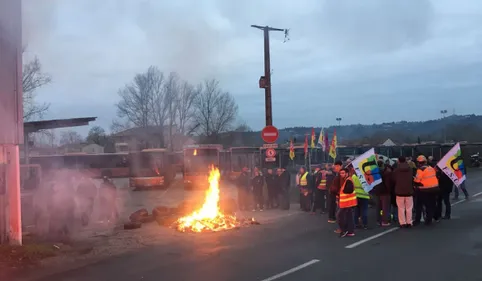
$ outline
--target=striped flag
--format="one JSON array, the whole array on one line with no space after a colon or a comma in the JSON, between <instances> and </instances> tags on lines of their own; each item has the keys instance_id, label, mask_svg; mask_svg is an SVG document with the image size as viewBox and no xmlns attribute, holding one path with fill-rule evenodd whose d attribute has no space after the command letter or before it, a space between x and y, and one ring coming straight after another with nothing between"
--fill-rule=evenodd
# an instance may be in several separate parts
<instances>
[{"instance_id":1,"label":"striped flag","mask_svg":"<svg viewBox=\"0 0 482 281\"><path fill-rule=\"evenodd\" d=\"M334 129L334 132L332 141L330 146L329 155L334 159L336 159L337 154L336 150L337 148L337 144L336 129Z\"/></svg>"},{"instance_id":2,"label":"striped flag","mask_svg":"<svg viewBox=\"0 0 482 281\"><path fill-rule=\"evenodd\" d=\"M324 138L324 132L323 128L321 128L320 133L318 140L318 144L321 146L323 151L327 150L326 149Z\"/></svg>"},{"instance_id":3,"label":"striped flag","mask_svg":"<svg viewBox=\"0 0 482 281\"><path fill-rule=\"evenodd\" d=\"M316 147L315 140L316 142L316 137L314 128L312 128L311 135L311 146L310 144L311 149L314 149Z\"/></svg>"},{"instance_id":4,"label":"striped flag","mask_svg":"<svg viewBox=\"0 0 482 281\"><path fill-rule=\"evenodd\" d=\"M294 160L295 156L293 141L291 140L290 139L289 155L290 159L293 160Z\"/></svg>"}]
</instances>

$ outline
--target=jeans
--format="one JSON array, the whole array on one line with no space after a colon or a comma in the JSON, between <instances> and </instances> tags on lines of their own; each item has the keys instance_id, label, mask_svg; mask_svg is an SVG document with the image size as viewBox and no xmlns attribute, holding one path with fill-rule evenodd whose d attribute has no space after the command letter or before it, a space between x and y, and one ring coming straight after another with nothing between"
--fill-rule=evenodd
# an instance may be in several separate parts
<instances>
[{"instance_id":1,"label":"jeans","mask_svg":"<svg viewBox=\"0 0 482 281\"><path fill-rule=\"evenodd\" d=\"M355 223L354 225L354 220L353 207L349 207L351 208L340 208L338 212L338 223L340 228L342 232L354 233Z\"/></svg>"},{"instance_id":2,"label":"jeans","mask_svg":"<svg viewBox=\"0 0 482 281\"><path fill-rule=\"evenodd\" d=\"M263 188L261 187L257 187L253 189L253 200L254 204L253 209L256 209L257 207L262 210L263 208L264 203L263 192Z\"/></svg>"},{"instance_id":3,"label":"jeans","mask_svg":"<svg viewBox=\"0 0 482 281\"><path fill-rule=\"evenodd\" d=\"M362 222L364 227L368 225L368 207L369 199L359 198L357 198L357 205L354 209L354 213L355 213L354 217L354 221L355 225L359 225L359 218L361 217Z\"/></svg>"},{"instance_id":4,"label":"jeans","mask_svg":"<svg viewBox=\"0 0 482 281\"><path fill-rule=\"evenodd\" d=\"M314 192L314 201L313 205L312 212L317 212L315 211L320 208L321 212L326 212L326 200L325 198L327 194L327 190L316 189Z\"/></svg>"},{"instance_id":5,"label":"jeans","mask_svg":"<svg viewBox=\"0 0 482 281\"><path fill-rule=\"evenodd\" d=\"M308 195L300 194L300 206L303 211L307 212L311 211L312 205L312 194L310 193L306 194Z\"/></svg>"},{"instance_id":6,"label":"jeans","mask_svg":"<svg viewBox=\"0 0 482 281\"><path fill-rule=\"evenodd\" d=\"M397 196L396 198L398 209L398 217L400 225L411 225L412 223L413 201L413 197L411 196L405 197Z\"/></svg>"},{"instance_id":7,"label":"jeans","mask_svg":"<svg viewBox=\"0 0 482 281\"><path fill-rule=\"evenodd\" d=\"M331 220L336 220L336 209L337 211L336 195L332 194L328 192L327 196L328 200L327 204L328 208L328 219Z\"/></svg>"},{"instance_id":8,"label":"jeans","mask_svg":"<svg viewBox=\"0 0 482 281\"><path fill-rule=\"evenodd\" d=\"M434 219L437 220L441 218L442 214L443 204L445 205L445 217L450 219L451 213L450 193L446 192L443 192L437 197L436 208L434 216Z\"/></svg>"},{"instance_id":9,"label":"jeans","mask_svg":"<svg viewBox=\"0 0 482 281\"><path fill-rule=\"evenodd\" d=\"M469 196L469 195L466 189L465 182L465 180L459 187L455 186L454 193L455 200L456 198L457 200L459 196L459 192L458 188L460 188L464 194L467 199Z\"/></svg>"},{"instance_id":10,"label":"jeans","mask_svg":"<svg viewBox=\"0 0 482 281\"><path fill-rule=\"evenodd\" d=\"M390 213L390 206L391 204L390 199L391 199L390 195L381 195L378 197L377 212L378 222L381 223L385 224L389 223ZM380 214L381 210L382 212L381 216Z\"/></svg>"}]
</instances>

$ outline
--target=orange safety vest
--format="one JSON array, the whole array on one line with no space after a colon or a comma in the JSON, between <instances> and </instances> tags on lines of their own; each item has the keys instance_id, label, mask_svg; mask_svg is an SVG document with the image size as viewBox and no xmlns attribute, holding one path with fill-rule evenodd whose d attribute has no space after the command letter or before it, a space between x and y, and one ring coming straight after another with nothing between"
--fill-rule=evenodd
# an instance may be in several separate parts
<instances>
[{"instance_id":1,"label":"orange safety vest","mask_svg":"<svg viewBox=\"0 0 482 281\"><path fill-rule=\"evenodd\" d=\"M353 192L349 194L345 194L344 191L345 186L347 181L353 182L351 178L347 178L343 184L340 190L339 199L339 208L348 208L352 207L357 206L357 201L356 194L353 190Z\"/></svg>"},{"instance_id":2,"label":"orange safety vest","mask_svg":"<svg viewBox=\"0 0 482 281\"><path fill-rule=\"evenodd\" d=\"M326 186L327 182L326 178L326 174L327 173L319 171L321 172L318 173L321 173L322 177L322 178L317 188L321 190L326 190Z\"/></svg>"},{"instance_id":3,"label":"orange safety vest","mask_svg":"<svg viewBox=\"0 0 482 281\"><path fill-rule=\"evenodd\" d=\"M435 169L429 166L422 166L421 168L417 170L417 173L414 182L421 183L423 186L418 187L423 190L424 189L428 189L438 187L439 183L437 178Z\"/></svg>"}]
</instances>

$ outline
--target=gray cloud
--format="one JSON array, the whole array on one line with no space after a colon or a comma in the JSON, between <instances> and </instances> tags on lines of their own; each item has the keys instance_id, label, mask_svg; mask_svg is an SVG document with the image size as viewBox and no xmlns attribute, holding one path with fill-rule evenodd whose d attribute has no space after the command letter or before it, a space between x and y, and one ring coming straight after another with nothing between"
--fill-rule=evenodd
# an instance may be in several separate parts
<instances>
[{"instance_id":1,"label":"gray cloud","mask_svg":"<svg viewBox=\"0 0 482 281\"><path fill-rule=\"evenodd\" d=\"M249 27L252 23L291 29L291 40L283 44L283 33L272 33L271 40L275 124L280 127L295 125L333 125L335 116L342 116L347 123L364 122L368 123L402 119L414 120L438 117L439 107L457 107L457 112L480 113L473 104L481 103L477 94L482 87L479 77L482 69L482 3L477 0L452 1L448 0L406 0L402 1L368 0L361 1L351 0L298 1L280 0L257 1L249 0L239 2L216 0L195 1L183 0L172 1L88 0L24 0L24 41L29 47L26 57L38 55L47 71L53 75L54 83L38 91L41 99L52 103L50 117L75 117L68 114L99 116L99 124L107 127L115 112L114 104L117 100L117 89L130 81L134 74L153 64L167 72L176 71L184 78L195 83L206 77L217 77L224 88L234 94L240 106L240 113L254 129L263 126L263 93L257 86L258 77L263 73L262 32ZM453 101L451 93L455 93L463 99ZM356 117L360 109L364 112L364 119Z\"/></svg>"}]
</instances>

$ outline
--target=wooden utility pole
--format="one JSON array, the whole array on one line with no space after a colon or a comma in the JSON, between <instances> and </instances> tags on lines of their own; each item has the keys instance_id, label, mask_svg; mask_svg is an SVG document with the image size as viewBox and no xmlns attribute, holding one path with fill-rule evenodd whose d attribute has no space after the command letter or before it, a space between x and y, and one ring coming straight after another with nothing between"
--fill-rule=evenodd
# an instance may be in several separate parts
<instances>
[{"instance_id":1,"label":"wooden utility pole","mask_svg":"<svg viewBox=\"0 0 482 281\"><path fill-rule=\"evenodd\" d=\"M270 66L269 33L271 31L281 31L285 33L285 42L287 41L288 29L282 29L265 26L251 25L251 27L263 30L264 38L264 76L261 76L259 83L259 87L265 89L265 102L266 126L273 126L272 110L271 89L271 71Z\"/></svg>"}]
</instances>

